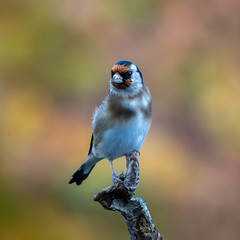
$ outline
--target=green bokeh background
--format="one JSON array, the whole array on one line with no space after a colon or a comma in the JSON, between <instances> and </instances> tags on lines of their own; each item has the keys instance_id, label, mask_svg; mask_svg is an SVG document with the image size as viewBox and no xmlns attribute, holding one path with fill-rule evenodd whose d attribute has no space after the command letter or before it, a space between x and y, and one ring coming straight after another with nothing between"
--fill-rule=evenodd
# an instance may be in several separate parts
<instances>
[{"instance_id":1,"label":"green bokeh background","mask_svg":"<svg viewBox=\"0 0 240 240\"><path fill-rule=\"evenodd\" d=\"M101 189L111 184L111 167L106 159L96 166L89 178L79 187L67 184L72 174L86 158L91 134L91 117L95 107L100 104L109 87L111 65L122 59L133 61L140 68L151 91L153 99L153 120L152 127L141 151L140 164L140 183L136 194L146 201L155 223L164 238L168 240L180 239L189 240L238 240L240 233L240 68L240 4L239 0L182 1L132 0L128 1L92 0L45 0L41 1L29 0L1 0L0 19L0 240L33 240L117 239L129 239L127 228L123 218L120 214L103 210L101 206L92 200L93 195ZM121 159L114 162L118 172L125 168L125 160Z\"/></svg>"}]
</instances>

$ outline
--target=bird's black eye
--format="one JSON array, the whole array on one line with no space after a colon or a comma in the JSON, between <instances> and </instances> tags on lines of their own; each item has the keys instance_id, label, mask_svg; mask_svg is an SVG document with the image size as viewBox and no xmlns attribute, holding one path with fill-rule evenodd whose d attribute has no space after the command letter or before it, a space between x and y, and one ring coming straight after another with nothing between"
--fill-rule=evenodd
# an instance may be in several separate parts
<instances>
[{"instance_id":1,"label":"bird's black eye","mask_svg":"<svg viewBox=\"0 0 240 240\"><path fill-rule=\"evenodd\" d=\"M126 78L130 78L132 74L132 71L129 71L125 73L125 76Z\"/></svg>"}]
</instances>

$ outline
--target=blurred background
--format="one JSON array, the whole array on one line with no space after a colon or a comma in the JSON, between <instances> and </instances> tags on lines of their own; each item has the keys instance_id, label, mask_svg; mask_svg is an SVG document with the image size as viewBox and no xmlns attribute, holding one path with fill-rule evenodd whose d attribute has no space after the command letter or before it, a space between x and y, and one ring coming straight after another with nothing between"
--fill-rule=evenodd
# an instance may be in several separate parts
<instances>
[{"instance_id":1,"label":"blurred background","mask_svg":"<svg viewBox=\"0 0 240 240\"><path fill-rule=\"evenodd\" d=\"M120 214L103 210L99 204L93 201L93 195L101 189L111 184L111 168L109 162L105 160L95 167L88 179L80 187L68 184L70 177L86 158L91 136L91 119L95 106L99 105L109 89L110 71L113 64L123 59L132 61L138 65L151 91L153 99L153 118L152 127L141 151L140 164L140 182L136 196L141 196L146 202L158 229L166 240L185 239L238 240L240 233L240 68L240 0L147 1L73 0L1 0L0 17L0 216L0 240L101 239L130 239L124 219ZM125 158L114 162L117 172L125 168Z\"/></svg>"}]
</instances>

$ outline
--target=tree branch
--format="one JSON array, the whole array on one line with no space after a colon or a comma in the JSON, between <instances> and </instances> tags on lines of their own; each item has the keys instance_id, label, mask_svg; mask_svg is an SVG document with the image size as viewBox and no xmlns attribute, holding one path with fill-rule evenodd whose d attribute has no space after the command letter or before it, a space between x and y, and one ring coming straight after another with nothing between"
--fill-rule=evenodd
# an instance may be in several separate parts
<instances>
[{"instance_id":1,"label":"tree branch","mask_svg":"<svg viewBox=\"0 0 240 240\"><path fill-rule=\"evenodd\" d=\"M115 181L112 186L106 188L101 190L94 196L94 200L99 202L105 209L115 211L119 211L123 215L125 219L131 236L131 240L164 240L156 228L151 217L150 213L147 208L145 201L140 198L133 198L139 182L139 171L138 156L136 150L126 156L127 164L127 171L125 175L122 172L118 177L120 179Z\"/></svg>"}]
</instances>

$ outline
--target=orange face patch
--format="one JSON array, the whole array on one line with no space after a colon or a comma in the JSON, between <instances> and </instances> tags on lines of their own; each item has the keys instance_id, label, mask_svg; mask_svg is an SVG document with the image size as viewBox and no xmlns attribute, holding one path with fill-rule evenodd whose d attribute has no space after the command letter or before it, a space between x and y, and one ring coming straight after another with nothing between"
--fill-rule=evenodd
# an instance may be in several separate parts
<instances>
[{"instance_id":1,"label":"orange face patch","mask_svg":"<svg viewBox=\"0 0 240 240\"><path fill-rule=\"evenodd\" d=\"M121 75L121 73L125 73L132 70L131 69L130 67L118 64L116 66L115 64L112 68L113 73L119 72Z\"/></svg>"},{"instance_id":2,"label":"orange face patch","mask_svg":"<svg viewBox=\"0 0 240 240\"><path fill-rule=\"evenodd\" d=\"M112 82L113 86L119 89L124 89L130 86L132 83L131 79L127 79L124 83L119 83L121 84Z\"/></svg>"}]
</instances>

